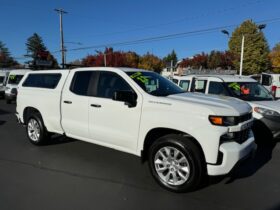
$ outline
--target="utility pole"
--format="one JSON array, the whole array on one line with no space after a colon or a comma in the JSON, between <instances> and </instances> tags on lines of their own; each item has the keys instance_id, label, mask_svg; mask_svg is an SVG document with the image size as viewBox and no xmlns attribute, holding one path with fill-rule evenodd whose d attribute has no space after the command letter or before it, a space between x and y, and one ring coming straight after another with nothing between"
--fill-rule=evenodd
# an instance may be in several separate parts
<instances>
[{"instance_id":1,"label":"utility pole","mask_svg":"<svg viewBox=\"0 0 280 210\"><path fill-rule=\"evenodd\" d=\"M65 53L64 41L63 30L63 14L67 14L67 12L62 9L55 9L56 12L59 13L60 19L60 34L61 44L60 42L61 46L61 52L62 66L63 70L65 67L66 56Z\"/></svg>"},{"instance_id":2,"label":"utility pole","mask_svg":"<svg viewBox=\"0 0 280 210\"><path fill-rule=\"evenodd\" d=\"M104 51L104 65L106 68L107 64L106 57L106 53Z\"/></svg>"},{"instance_id":3,"label":"utility pole","mask_svg":"<svg viewBox=\"0 0 280 210\"><path fill-rule=\"evenodd\" d=\"M240 68L239 75L242 76L243 66L244 51L244 47L245 37L246 36L242 35L242 39L241 50L240 65Z\"/></svg>"},{"instance_id":4,"label":"utility pole","mask_svg":"<svg viewBox=\"0 0 280 210\"><path fill-rule=\"evenodd\" d=\"M171 77L172 79L174 75L173 70L173 60L171 60L171 67L170 65L171 73Z\"/></svg>"}]
</instances>

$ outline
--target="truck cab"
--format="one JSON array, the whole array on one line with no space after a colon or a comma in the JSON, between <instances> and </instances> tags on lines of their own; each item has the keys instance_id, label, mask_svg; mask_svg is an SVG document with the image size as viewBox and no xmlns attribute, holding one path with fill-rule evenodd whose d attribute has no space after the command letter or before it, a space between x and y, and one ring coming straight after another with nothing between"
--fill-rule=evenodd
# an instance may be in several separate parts
<instances>
[{"instance_id":1,"label":"truck cab","mask_svg":"<svg viewBox=\"0 0 280 210\"><path fill-rule=\"evenodd\" d=\"M11 70L7 79L5 90L5 95L6 103L9 104L13 101L16 101L17 95L17 91L18 85L26 73L30 71L30 70L23 69L20 69L16 70Z\"/></svg>"},{"instance_id":2,"label":"truck cab","mask_svg":"<svg viewBox=\"0 0 280 210\"><path fill-rule=\"evenodd\" d=\"M268 139L268 141L271 139L280 137L280 101L275 98L265 87L260 84L255 80L249 77L245 76L221 75L191 75L178 78L177 77L179 86L183 82L192 82L185 91L193 92L197 92L205 94L214 95L218 95L226 97L233 97L238 98L247 102L252 106L253 110L253 115L256 120L254 124L254 131L259 140L262 138Z\"/></svg>"}]
</instances>

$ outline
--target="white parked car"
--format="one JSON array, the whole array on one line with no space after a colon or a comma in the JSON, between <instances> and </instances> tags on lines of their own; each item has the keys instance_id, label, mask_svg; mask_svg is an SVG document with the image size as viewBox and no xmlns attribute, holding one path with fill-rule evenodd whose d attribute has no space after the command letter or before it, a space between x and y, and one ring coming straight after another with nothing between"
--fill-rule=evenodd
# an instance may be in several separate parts
<instances>
[{"instance_id":1,"label":"white parked car","mask_svg":"<svg viewBox=\"0 0 280 210\"><path fill-rule=\"evenodd\" d=\"M12 102L10 101L15 101L17 96L17 91L18 85L23 77L27 72L30 72L30 70L22 69L17 69L19 70L14 70L10 71L9 76L6 83L5 93L6 103L9 104Z\"/></svg>"},{"instance_id":2,"label":"white parked car","mask_svg":"<svg viewBox=\"0 0 280 210\"><path fill-rule=\"evenodd\" d=\"M5 70L0 70L0 97L3 97L1 98L5 97L5 88L7 77L8 79L9 72Z\"/></svg>"},{"instance_id":3,"label":"white parked car","mask_svg":"<svg viewBox=\"0 0 280 210\"><path fill-rule=\"evenodd\" d=\"M20 84L17 101L17 116L20 123L25 124L28 138L35 145L46 143L51 133L59 134L137 155L148 161L152 174L160 185L172 191L179 192L191 190L199 187L205 174L216 176L229 173L234 166L241 160L250 156L256 148L251 128L253 122L251 106L240 100L232 98L222 98L215 96L209 96L191 93L186 93L173 83L154 72L136 69L96 67L67 70L28 72Z\"/></svg>"},{"instance_id":4,"label":"white parked car","mask_svg":"<svg viewBox=\"0 0 280 210\"><path fill-rule=\"evenodd\" d=\"M242 76L220 75L190 75L177 78L178 82L177 84L186 91L226 96L235 97L243 100L247 102L252 106L253 110L253 115L256 120L253 127L254 132L260 140L267 140L280 137L280 101L274 99L270 92L255 80L249 77ZM186 84L189 85L182 86Z\"/></svg>"},{"instance_id":5,"label":"white parked car","mask_svg":"<svg viewBox=\"0 0 280 210\"><path fill-rule=\"evenodd\" d=\"M275 98L280 98L280 74L266 73L262 73L261 76L260 83L266 88L270 91Z\"/></svg>"}]
</instances>

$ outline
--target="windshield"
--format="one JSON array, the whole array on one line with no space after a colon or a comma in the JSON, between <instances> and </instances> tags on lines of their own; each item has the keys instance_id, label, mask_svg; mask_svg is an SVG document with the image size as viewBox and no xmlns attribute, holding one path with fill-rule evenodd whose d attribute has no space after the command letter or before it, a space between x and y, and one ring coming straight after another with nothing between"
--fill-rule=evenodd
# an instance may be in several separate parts
<instances>
[{"instance_id":1,"label":"windshield","mask_svg":"<svg viewBox=\"0 0 280 210\"><path fill-rule=\"evenodd\" d=\"M0 76L0 83L2 84L4 82L4 78L6 77Z\"/></svg>"},{"instance_id":2,"label":"windshield","mask_svg":"<svg viewBox=\"0 0 280 210\"><path fill-rule=\"evenodd\" d=\"M127 72L128 75L146 92L152 95L157 96L166 96L174 94L184 93L184 91L179 87L172 82L156 73L152 72Z\"/></svg>"},{"instance_id":3,"label":"windshield","mask_svg":"<svg viewBox=\"0 0 280 210\"><path fill-rule=\"evenodd\" d=\"M246 101L262 101L271 100L275 99L273 97L263 86L256 82L257 83L251 82L230 82L232 83L227 83L227 85L232 95Z\"/></svg>"},{"instance_id":4,"label":"windshield","mask_svg":"<svg viewBox=\"0 0 280 210\"><path fill-rule=\"evenodd\" d=\"M19 83L23 77L25 75L10 75L9 78L8 84L15 84L15 85L19 84Z\"/></svg>"}]
</instances>

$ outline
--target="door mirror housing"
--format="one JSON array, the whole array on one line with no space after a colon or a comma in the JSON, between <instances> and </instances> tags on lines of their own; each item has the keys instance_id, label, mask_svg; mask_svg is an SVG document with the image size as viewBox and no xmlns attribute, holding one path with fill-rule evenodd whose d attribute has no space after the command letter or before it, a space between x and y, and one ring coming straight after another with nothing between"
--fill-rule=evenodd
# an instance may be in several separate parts
<instances>
[{"instance_id":1,"label":"door mirror housing","mask_svg":"<svg viewBox=\"0 0 280 210\"><path fill-rule=\"evenodd\" d=\"M115 91L113 96L113 100L118 101L125 102L125 106L126 104L129 108L136 107L137 103L137 94L135 92L131 91Z\"/></svg>"}]
</instances>

